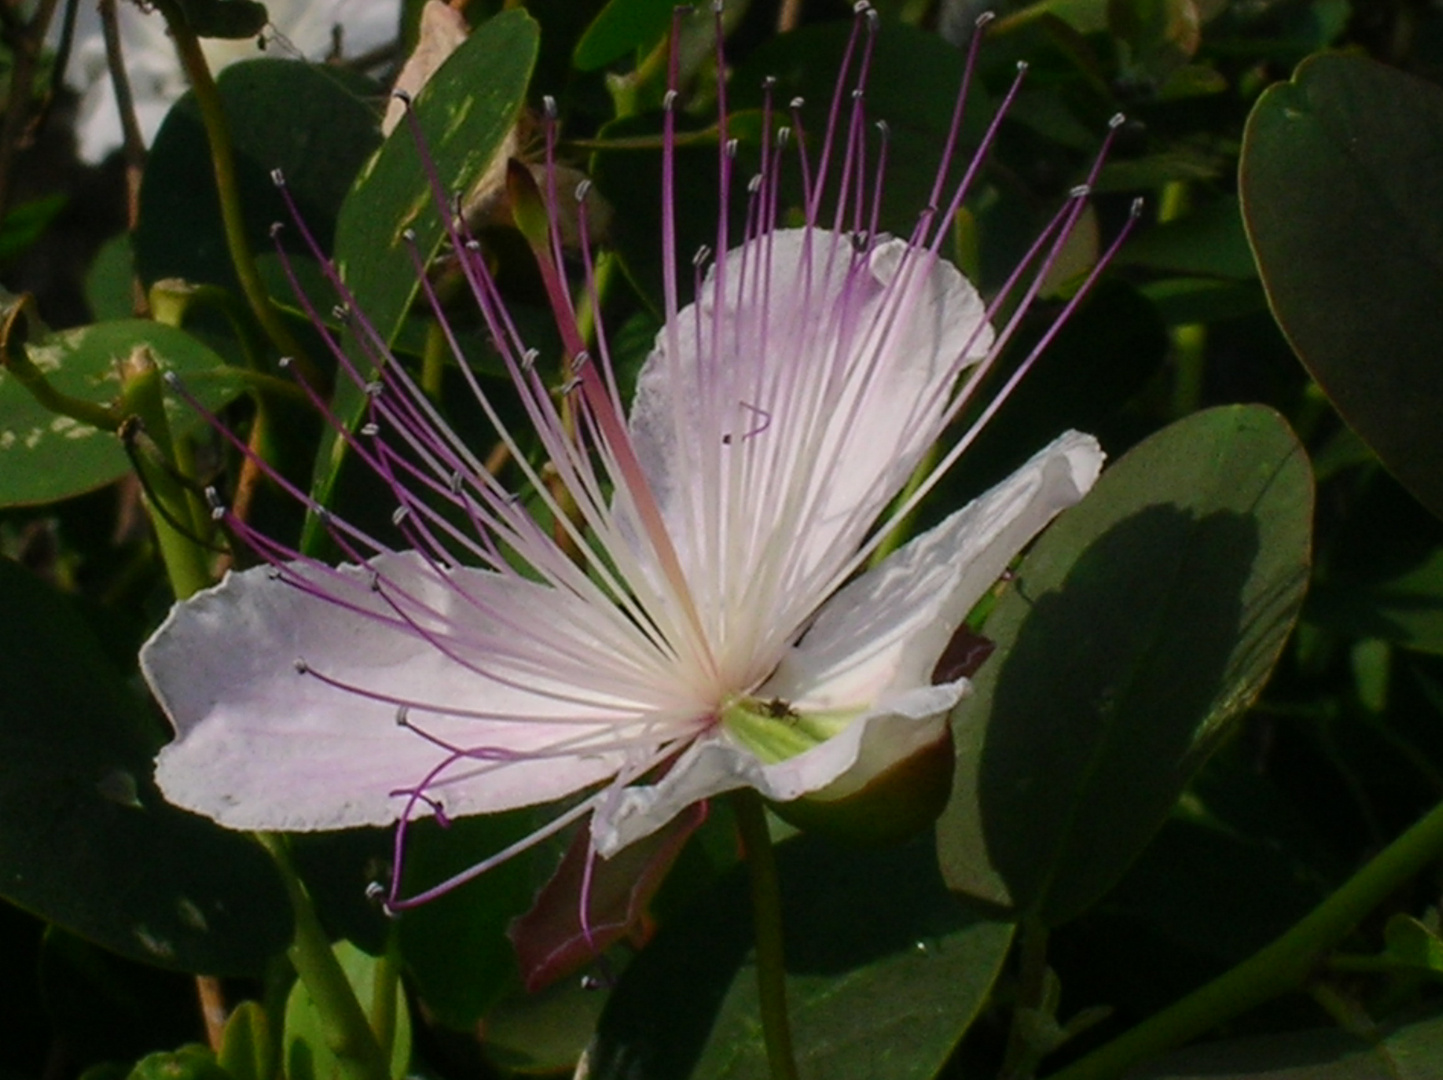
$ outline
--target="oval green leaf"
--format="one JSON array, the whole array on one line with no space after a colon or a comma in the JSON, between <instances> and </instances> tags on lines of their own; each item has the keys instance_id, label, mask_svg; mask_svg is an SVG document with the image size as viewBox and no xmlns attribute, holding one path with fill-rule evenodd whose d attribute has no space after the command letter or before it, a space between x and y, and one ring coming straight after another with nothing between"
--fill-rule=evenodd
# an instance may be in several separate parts
<instances>
[{"instance_id":1,"label":"oval green leaf","mask_svg":"<svg viewBox=\"0 0 1443 1080\"><path fill-rule=\"evenodd\" d=\"M1306 455L1281 417L1262 406L1235 406L1197 413L1148 438L1107 471L1087 499L1059 519L1030 553L983 629L999 646L954 720L958 756L952 800L938 823L938 847L944 875L953 890L1059 925L1087 908L1118 880L1163 822L1191 775L1227 727L1259 693L1295 621L1308 580L1313 487Z\"/></svg>"},{"instance_id":2,"label":"oval green leaf","mask_svg":"<svg viewBox=\"0 0 1443 1080\"><path fill-rule=\"evenodd\" d=\"M1275 317L1306 367L1346 419L1397 477L1430 510L1443 517L1443 442L1437 419L1443 412L1443 227L1443 89L1355 55L1324 55L1305 60L1289 83L1269 88L1254 108L1245 133L1240 178L1245 223Z\"/></svg>"},{"instance_id":3,"label":"oval green leaf","mask_svg":"<svg viewBox=\"0 0 1443 1080\"><path fill-rule=\"evenodd\" d=\"M796 1055L802 1074L836 1080L923 1080L936 1074L983 1005L1009 948L1013 926L966 911L943 888L926 843L879 851L845 850L808 837L782 844L777 853L782 890L788 990ZM707 897L665 927L627 969L606 1006L589 1056L593 1080L736 1080L771 1077L761 1039L755 969L748 957L751 937L746 866L739 866Z\"/></svg>"},{"instance_id":4,"label":"oval green leaf","mask_svg":"<svg viewBox=\"0 0 1443 1080\"><path fill-rule=\"evenodd\" d=\"M336 227L335 264L347 286L356 310L363 313L382 340L393 343L419 287L405 235L410 229L418 256L428 261L441 246L445 232L429 179L433 172L446 194L471 190L505 146L523 104L538 49L539 27L523 10L504 11L481 25L438 69L415 100L414 108L428 160L423 164L410 123L401 123L362 170L341 208ZM332 434L318 455L315 486L318 499L327 506L344 458L344 441ZM355 419L363 404L363 394L348 379L339 379L333 407L338 417ZM353 340L350 349L364 370L373 365ZM320 541L320 535L307 536L307 548Z\"/></svg>"},{"instance_id":5,"label":"oval green leaf","mask_svg":"<svg viewBox=\"0 0 1443 1080\"><path fill-rule=\"evenodd\" d=\"M304 221L325 248L331 244L337 212L358 171L380 141L374 101L380 89L373 81L340 67L261 57L229 66L218 75L217 86L229 120L234 150L236 179L249 245L260 255L275 250L269 229L277 220L291 226L289 213L273 182L272 170L281 169ZM168 113L151 149L140 194L139 218L134 237L136 271L147 286L166 276L225 286L239 294L216 193L208 140L193 94L187 94ZM304 250L292 227L281 238L292 250ZM293 300L288 291L277 297L284 303Z\"/></svg>"},{"instance_id":6,"label":"oval green leaf","mask_svg":"<svg viewBox=\"0 0 1443 1080\"><path fill-rule=\"evenodd\" d=\"M165 803L151 781L151 761L160 741L158 726L113 667L89 627L67 601L14 563L0 559L0 588L5 614L0 627L0 813L0 895L19 906L125 956L165 967L218 974L257 972L289 942L291 923L288 901L271 861L247 835L228 831Z\"/></svg>"},{"instance_id":7,"label":"oval green leaf","mask_svg":"<svg viewBox=\"0 0 1443 1080\"><path fill-rule=\"evenodd\" d=\"M59 392L93 403L106 404L120 395L118 364L139 347L147 348L160 369L176 371L207 407L216 410L244 389L236 371L227 367L216 353L182 330L154 322L130 319L95 324L52 334L39 343L26 346L27 355ZM121 444L114 435L44 409L12 375L0 369L0 506L45 503L92 490L124 475L131 468ZM183 400L167 395L167 413L174 432L194 431L203 421Z\"/></svg>"},{"instance_id":8,"label":"oval green leaf","mask_svg":"<svg viewBox=\"0 0 1443 1080\"><path fill-rule=\"evenodd\" d=\"M653 43L667 31L676 7L674 0L611 0L587 28L574 50L573 64L578 71L594 71L632 51Z\"/></svg>"}]
</instances>

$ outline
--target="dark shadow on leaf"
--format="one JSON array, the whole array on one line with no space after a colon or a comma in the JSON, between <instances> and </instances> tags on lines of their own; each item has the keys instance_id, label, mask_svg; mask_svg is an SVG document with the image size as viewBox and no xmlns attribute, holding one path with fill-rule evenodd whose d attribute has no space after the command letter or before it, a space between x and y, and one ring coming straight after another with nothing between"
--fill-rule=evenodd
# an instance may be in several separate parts
<instances>
[{"instance_id":1,"label":"dark shadow on leaf","mask_svg":"<svg viewBox=\"0 0 1443 1080\"><path fill-rule=\"evenodd\" d=\"M1049 923L1064 921L1099 897L1118 879L1158 828L1206 750L1217 721L1236 710L1227 697L1234 650L1245 637L1243 593L1260 546L1256 521L1245 515L1221 511L1197 518L1173 506L1153 506L1121 521L1093 542L1072 567L1061 589L1032 597L1032 610L1000 667L979 768L978 800L989 857L1019 909L1040 913Z\"/></svg>"}]
</instances>

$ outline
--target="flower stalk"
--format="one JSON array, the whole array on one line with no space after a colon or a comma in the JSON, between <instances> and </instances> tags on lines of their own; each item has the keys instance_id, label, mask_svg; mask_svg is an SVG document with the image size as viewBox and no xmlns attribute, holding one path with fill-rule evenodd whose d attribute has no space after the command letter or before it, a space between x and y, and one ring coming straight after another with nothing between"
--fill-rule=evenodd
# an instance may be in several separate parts
<instances>
[{"instance_id":1,"label":"flower stalk","mask_svg":"<svg viewBox=\"0 0 1443 1080\"><path fill-rule=\"evenodd\" d=\"M334 954L306 889L295 870L283 837L272 833L257 833L257 839L275 861L292 905L295 923L295 937L288 954L300 980L310 994L323 1020L328 1048L335 1054L347 1080L390 1080L389 1063L360 1003ZM378 990L389 979L377 978ZM387 987L394 999L394 983Z\"/></svg>"},{"instance_id":2,"label":"flower stalk","mask_svg":"<svg viewBox=\"0 0 1443 1080\"><path fill-rule=\"evenodd\" d=\"M754 791L744 789L733 794L732 802L749 871L753 912L757 978L763 1035L771 1077L775 1080L797 1080L798 1075L793 1046L786 990L783 931L780 891L774 851L763 803Z\"/></svg>"}]
</instances>

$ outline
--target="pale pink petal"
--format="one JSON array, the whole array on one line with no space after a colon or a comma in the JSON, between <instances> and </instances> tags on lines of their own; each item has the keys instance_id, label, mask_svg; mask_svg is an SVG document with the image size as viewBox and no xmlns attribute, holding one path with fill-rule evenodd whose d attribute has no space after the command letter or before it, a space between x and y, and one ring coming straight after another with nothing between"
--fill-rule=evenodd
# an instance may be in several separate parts
<instances>
[{"instance_id":1,"label":"pale pink petal","mask_svg":"<svg viewBox=\"0 0 1443 1080\"><path fill-rule=\"evenodd\" d=\"M784 802L818 792L837 799L856 791L889 767L930 746L943 736L950 711L968 690L964 681L936 687L922 687L898 696L885 707L858 719L838 734L795 758L768 765L721 729L698 740L682 754L667 775L654 784L624 788L600 804L593 817L592 832L597 851L605 857L652 833L693 803L748 786L770 801Z\"/></svg>"},{"instance_id":2,"label":"pale pink petal","mask_svg":"<svg viewBox=\"0 0 1443 1080\"><path fill-rule=\"evenodd\" d=\"M1006 480L890 555L883 563L843 588L822 607L813 625L756 695L761 698L782 698L804 712L864 708L888 694L928 683L935 664L963 619L1020 550L1062 510L1078 502L1096 480L1105 457L1094 438L1070 431L1039 452Z\"/></svg>"},{"instance_id":3,"label":"pale pink petal","mask_svg":"<svg viewBox=\"0 0 1443 1080\"><path fill-rule=\"evenodd\" d=\"M708 611L724 611L738 635L791 634L831 589L834 575L935 439L959 373L985 356L993 340L980 296L953 266L899 240L884 239L860 254L847 236L816 229L778 230L727 253L724 269L714 266L694 303L661 332L639 379L630 422L636 451L700 604Z\"/></svg>"},{"instance_id":4,"label":"pale pink petal","mask_svg":"<svg viewBox=\"0 0 1443 1080\"><path fill-rule=\"evenodd\" d=\"M802 713L857 711L858 715L842 731L809 751L768 766L721 730L691 746L657 784L627 788L598 809L592 827L598 850L607 855L659 827L691 802L749 786L775 802L810 795L839 799L856 791L889 768L937 742L944 734L950 712L970 688L966 679L933 687L930 674L962 619L1013 558L1058 512L1075 503L1092 487L1104 457L1093 438L1073 432L1056 440L1003 482L903 548L837 594L822 609L814 625L755 696L785 700Z\"/></svg>"},{"instance_id":5,"label":"pale pink petal","mask_svg":"<svg viewBox=\"0 0 1443 1080\"><path fill-rule=\"evenodd\" d=\"M554 800L609 778L633 759L629 739L654 749L660 736L641 721L656 702L617 694L618 676L609 691L578 690L488 643L478 601L499 620L545 615L566 626L580 604L550 587L474 569L458 571L446 582L414 554L380 559L369 568L346 567L326 582L331 593L367 610L359 613L279 580L266 568L231 574L219 585L176 607L141 653L142 670L176 728L178 738L159 753L156 779L169 800L239 829L310 830L391 823L407 804L392 792L415 787L452 755L417 731L482 756L458 761L428 790L452 816L495 811ZM384 574L389 593L405 590L438 612L432 621L476 621L475 650L489 653L484 672L455 658L471 656L465 638L449 643L452 655L395 620L393 607L366 586L375 568ZM596 648L593 684L607 683L609 649ZM397 725L398 702L412 702L407 721L417 730ZM341 690L326 680L358 688ZM301 659L311 673L296 670Z\"/></svg>"}]
</instances>

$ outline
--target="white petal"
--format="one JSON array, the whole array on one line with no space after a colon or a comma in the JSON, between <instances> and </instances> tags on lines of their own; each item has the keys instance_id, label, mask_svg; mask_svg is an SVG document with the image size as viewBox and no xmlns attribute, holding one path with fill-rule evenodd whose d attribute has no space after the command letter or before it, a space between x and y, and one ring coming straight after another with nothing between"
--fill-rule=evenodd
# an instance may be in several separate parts
<instances>
[{"instance_id":1,"label":"white petal","mask_svg":"<svg viewBox=\"0 0 1443 1080\"><path fill-rule=\"evenodd\" d=\"M986 355L993 339L980 296L954 267L898 240L884 238L865 254L857 255L848 237L815 228L778 231L727 253L724 291L714 267L695 302L661 332L639 378L630 423L637 454L699 601L750 621L736 633L745 638L758 627L790 636L830 586L827 575L840 567L933 441L959 371Z\"/></svg>"},{"instance_id":2,"label":"white petal","mask_svg":"<svg viewBox=\"0 0 1443 1080\"><path fill-rule=\"evenodd\" d=\"M1071 431L1040 452L1009 478L909 544L835 595L823 608L815 624L756 696L784 698L801 712L858 709L862 714L836 736L793 758L768 766L721 731L693 744L656 785L628 787L598 809L592 824L598 851L605 856L654 831L692 802L748 786L772 801L788 801L807 794L839 799L860 789L885 770L934 743L943 735L951 710L970 689L966 680L931 686L931 671L961 620L1021 548L1061 510L1077 502L1096 481L1104 456L1093 438Z\"/></svg>"},{"instance_id":3,"label":"white petal","mask_svg":"<svg viewBox=\"0 0 1443 1080\"><path fill-rule=\"evenodd\" d=\"M1071 431L1043 449L1006 480L892 554L886 560L839 591L821 609L813 625L756 695L761 698L780 697L804 712L869 707L887 695L929 684L932 670L962 620L1018 553L1056 514L1080 500L1097 479L1105 456L1093 437Z\"/></svg>"},{"instance_id":4,"label":"white petal","mask_svg":"<svg viewBox=\"0 0 1443 1080\"><path fill-rule=\"evenodd\" d=\"M437 703L438 707L513 717L508 720L411 710L412 725L450 744L515 760L460 760L431 791L453 817L551 801L611 777L648 744L651 733L638 719L648 705L592 693L586 705L560 699L578 690L527 668L508 673L504 656L489 666L494 679L450 658L424 637L323 600L257 569L235 574L176 608L141 652L141 669L176 728L177 738L158 755L157 780L168 800L240 829L306 830L382 824L396 820L406 802L391 792L416 786L450 754L397 722L395 700ZM512 606L533 617L538 609L566 621L566 604L555 589L481 571L462 571L458 580L498 612ZM424 596L438 609L461 603L455 593L415 556L398 556L376 562L393 584ZM342 570L357 586L346 598L385 616L393 611L366 587L371 571L350 567ZM390 697L389 702L327 685L317 674ZM604 675L607 652L597 649L596 669ZM297 672L301 657L317 675Z\"/></svg>"},{"instance_id":5,"label":"white petal","mask_svg":"<svg viewBox=\"0 0 1443 1080\"><path fill-rule=\"evenodd\" d=\"M949 712L968 690L965 682L935 687L927 686L897 697L889 705L860 718L833 738L795 757L771 765L763 764L752 751L738 745L722 730L699 740L683 753L666 776L653 785L626 787L600 806L593 816L592 833L598 853L605 857L654 832L691 804L748 786L769 800L783 802L816 793L837 799L853 793L889 767L936 743L945 733Z\"/></svg>"}]
</instances>

